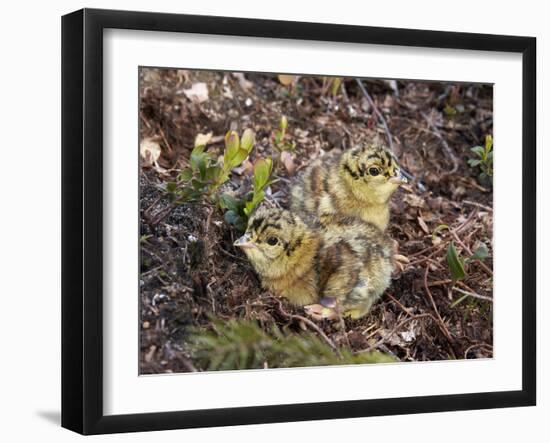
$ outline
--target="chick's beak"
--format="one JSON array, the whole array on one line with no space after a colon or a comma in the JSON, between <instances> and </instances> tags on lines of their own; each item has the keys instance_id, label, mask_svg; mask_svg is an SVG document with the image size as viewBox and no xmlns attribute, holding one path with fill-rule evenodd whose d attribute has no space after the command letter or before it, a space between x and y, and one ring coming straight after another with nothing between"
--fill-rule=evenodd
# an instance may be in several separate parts
<instances>
[{"instance_id":1,"label":"chick's beak","mask_svg":"<svg viewBox=\"0 0 550 443\"><path fill-rule=\"evenodd\" d=\"M403 171L398 171L398 172L395 176L390 178L388 181L391 183L393 183L399 185L408 183L408 179L407 178L402 172Z\"/></svg>"},{"instance_id":2,"label":"chick's beak","mask_svg":"<svg viewBox=\"0 0 550 443\"><path fill-rule=\"evenodd\" d=\"M257 245L253 242L251 241L250 237L246 234L238 238L234 243L234 245L243 249L248 249L257 248Z\"/></svg>"}]
</instances>

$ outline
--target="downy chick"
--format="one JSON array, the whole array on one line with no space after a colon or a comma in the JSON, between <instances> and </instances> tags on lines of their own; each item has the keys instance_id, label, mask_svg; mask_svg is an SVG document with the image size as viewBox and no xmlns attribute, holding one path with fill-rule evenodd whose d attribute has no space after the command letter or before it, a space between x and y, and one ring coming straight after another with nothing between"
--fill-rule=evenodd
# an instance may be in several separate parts
<instances>
[{"instance_id":1,"label":"downy chick","mask_svg":"<svg viewBox=\"0 0 550 443\"><path fill-rule=\"evenodd\" d=\"M399 185L408 182L402 173L395 157L389 150L377 144L352 148L340 154L316 159L302 174L297 183L293 185L291 192L291 209L308 221L317 219L325 226L334 218L352 216L373 224L381 230L385 230L389 221L389 200Z\"/></svg>"},{"instance_id":2,"label":"downy chick","mask_svg":"<svg viewBox=\"0 0 550 443\"><path fill-rule=\"evenodd\" d=\"M391 258L392 248L391 240L376 227L353 217L335 219L327 228L316 229L308 225L298 216L287 210L260 208L250 217L246 233L235 242L235 246L241 247L261 278L264 287L287 298L291 303L301 306L333 299L344 315L356 318L366 315L372 305L389 285L393 267Z\"/></svg>"}]
</instances>

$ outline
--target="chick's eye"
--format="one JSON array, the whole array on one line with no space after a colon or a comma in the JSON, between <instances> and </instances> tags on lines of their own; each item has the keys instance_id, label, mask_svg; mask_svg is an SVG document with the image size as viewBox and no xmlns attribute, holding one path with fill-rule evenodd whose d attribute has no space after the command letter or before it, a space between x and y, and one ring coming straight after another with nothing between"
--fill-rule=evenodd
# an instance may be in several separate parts
<instances>
[{"instance_id":1,"label":"chick's eye","mask_svg":"<svg viewBox=\"0 0 550 443\"><path fill-rule=\"evenodd\" d=\"M374 167L370 167L368 171L371 176L375 176L379 175L380 172L378 168Z\"/></svg>"},{"instance_id":2,"label":"chick's eye","mask_svg":"<svg viewBox=\"0 0 550 443\"><path fill-rule=\"evenodd\" d=\"M276 245L278 242L279 241L277 237L270 237L267 239L267 243L272 246Z\"/></svg>"}]
</instances>

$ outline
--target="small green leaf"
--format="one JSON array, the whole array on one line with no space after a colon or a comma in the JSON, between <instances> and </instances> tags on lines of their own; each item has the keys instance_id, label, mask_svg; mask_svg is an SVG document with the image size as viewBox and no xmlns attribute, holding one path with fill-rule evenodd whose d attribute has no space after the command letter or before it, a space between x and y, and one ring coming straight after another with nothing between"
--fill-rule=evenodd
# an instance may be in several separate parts
<instances>
[{"instance_id":1,"label":"small green leaf","mask_svg":"<svg viewBox=\"0 0 550 443\"><path fill-rule=\"evenodd\" d=\"M442 225L438 225L434 230L432 234L432 239L434 239L438 233L446 229L449 229L449 226L445 224L440 224Z\"/></svg>"},{"instance_id":2,"label":"small green leaf","mask_svg":"<svg viewBox=\"0 0 550 443\"><path fill-rule=\"evenodd\" d=\"M474 146L476 147L472 147L470 150L475 153L480 157L483 157L484 153L484 148L481 146Z\"/></svg>"},{"instance_id":3,"label":"small green leaf","mask_svg":"<svg viewBox=\"0 0 550 443\"><path fill-rule=\"evenodd\" d=\"M487 135L485 139L485 148L487 152L491 150L493 145L493 139L491 135Z\"/></svg>"},{"instance_id":4,"label":"small green leaf","mask_svg":"<svg viewBox=\"0 0 550 443\"><path fill-rule=\"evenodd\" d=\"M275 139L274 137L274 142L277 147L280 143L281 143L283 135L282 131L276 130L274 132Z\"/></svg>"},{"instance_id":5,"label":"small green leaf","mask_svg":"<svg viewBox=\"0 0 550 443\"><path fill-rule=\"evenodd\" d=\"M203 182L197 179L192 179L191 184L194 190L195 189L197 191L201 191L205 188L206 184Z\"/></svg>"},{"instance_id":6,"label":"small green leaf","mask_svg":"<svg viewBox=\"0 0 550 443\"><path fill-rule=\"evenodd\" d=\"M255 191L253 195L252 200L247 201L245 205L244 212L247 216L249 216L258 204L262 202L265 196L265 193L261 190L257 190L259 191Z\"/></svg>"},{"instance_id":7,"label":"small green leaf","mask_svg":"<svg viewBox=\"0 0 550 443\"><path fill-rule=\"evenodd\" d=\"M331 91L333 96L336 96L340 87L340 86L342 83L342 78L338 77L332 79L332 86Z\"/></svg>"},{"instance_id":8,"label":"small green leaf","mask_svg":"<svg viewBox=\"0 0 550 443\"><path fill-rule=\"evenodd\" d=\"M176 202L180 203L184 203L190 199L193 192L192 188L188 187L178 190L177 196L178 198Z\"/></svg>"},{"instance_id":9,"label":"small green leaf","mask_svg":"<svg viewBox=\"0 0 550 443\"><path fill-rule=\"evenodd\" d=\"M198 162L198 167L200 175L201 180L206 180L206 174L207 166L206 162L207 158L204 156L200 158L200 159Z\"/></svg>"},{"instance_id":10,"label":"small green leaf","mask_svg":"<svg viewBox=\"0 0 550 443\"><path fill-rule=\"evenodd\" d=\"M204 193L204 189L205 188L193 191L189 194L188 200L191 201L195 201L200 200Z\"/></svg>"},{"instance_id":11,"label":"small green leaf","mask_svg":"<svg viewBox=\"0 0 550 443\"><path fill-rule=\"evenodd\" d=\"M252 200L253 207L251 208L253 209L260 203L262 202L265 197L265 194L263 190L260 190L254 194L254 196Z\"/></svg>"},{"instance_id":12,"label":"small green leaf","mask_svg":"<svg viewBox=\"0 0 550 443\"><path fill-rule=\"evenodd\" d=\"M469 259L472 260L476 259L482 261L487 258L489 254L487 246L485 244L481 243L479 247L475 250L473 255Z\"/></svg>"},{"instance_id":13,"label":"small green leaf","mask_svg":"<svg viewBox=\"0 0 550 443\"><path fill-rule=\"evenodd\" d=\"M463 295L458 299L453 302L450 306L450 308L454 308L455 307L463 301L468 298L468 295Z\"/></svg>"},{"instance_id":14,"label":"small green leaf","mask_svg":"<svg viewBox=\"0 0 550 443\"><path fill-rule=\"evenodd\" d=\"M477 159L470 159L469 158L468 163L471 166L469 167L474 167L478 166L481 162L481 160Z\"/></svg>"},{"instance_id":15,"label":"small green leaf","mask_svg":"<svg viewBox=\"0 0 550 443\"><path fill-rule=\"evenodd\" d=\"M225 151L224 162L226 159L229 161L236 155L240 148L239 139L238 135L236 131L228 131L225 137Z\"/></svg>"},{"instance_id":16,"label":"small green leaf","mask_svg":"<svg viewBox=\"0 0 550 443\"><path fill-rule=\"evenodd\" d=\"M288 121L286 116L284 114L281 118L279 126L282 131L285 131L288 125Z\"/></svg>"},{"instance_id":17,"label":"small green leaf","mask_svg":"<svg viewBox=\"0 0 550 443\"><path fill-rule=\"evenodd\" d=\"M240 148L245 150L248 153L250 153L254 145L255 140L255 136L254 132L250 129L246 129L243 134L241 138Z\"/></svg>"},{"instance_id":18,"label":"small green leaf","mask_svg":"<svg viewBox=\"0 0 550 443\"><path fill-rule=\"evenodd\" d=\"M173 193L176 191L177 185L175 182L167 182L166 185L166 191L169 193Z\"/></svg>"},{"instance_id":19,"label":"small green leaf","mask_svg":"<svg viewBox=\"0 0 550 443\"><path fill-rule=\"evenodd\" d=\"M233 210L229 210L224 213L224 218L227 223L231 225L234 225L238 218L238 216Z\"/></svg>"},{"instance_id":20,"label":"small green leaf","mask_svg":"<svg viewBox=\"0 0 550 443\"><path fill-rule=\"evenodd\" d=\"M146 235L142 235L139 240L140 243L146 243L149 238L154 237L151 235L144 234Z\"/></svg>"},{"instance_id":21,"label":"small green leaf","mask_svg":"<svg viewBox=\"0 0 550 443\"><path fill-rule=\"evenodd\" d=\"M272 169L272 159L268 157L268 158L258 160L254 168L254 188L259 190L263 188L267 183L269 179Z\"/></svg>"},{"instance_id":22,"label":"small green leaf","mask_svg":"<svg viewBox=\"0 0 550 443\"><path fill-rule=\"evenodd\" d=\"M250 152L244 149L239 149L235 156L229 161L229 163L230 169L234 168L238 166L245 160L249 153Z\"/></svg>"},{"instance_id":23,"label":"small green leaf","mask_svg":"<svg viewBox=\"0 0 550 443\"><path fill-rule=\"evenodd\" d=\"M178 180L181 181L187 182L192 179L193 174L192 170L188 168L184 169L183 169L178 176Z\"/></svg>"},{"instance_id":24,"label":"small green leaf","mask_svg":"<svg viewBox=\"0 0 550 443\"><path fill-rule=\"evenodd\" d=\"M457 251L454 245L454 242L450 242L447 252L447 262L451 272L452 279L455 281L464 279L466 277L466 273L464 268L464 264L462 260L458 255Z\"/></svg>"},{"instance_id":25,"label":"small green leaf","mask_svg":"<svg viewBox=\"0 0 550 443\"><path fill-rule=\"evenodd\" d=\"M199 162L203 160L206 154L204 152L205 147L204 145L200 145L195 147L191 153L190 159L190 163L191 167L193 170L197 170Z\"/></svg>"},{"instance_id":26,"label":"small green leaf","mask_svg":"<svg viewBox=\"0 0 550 443\"><path fill-rule=\"evenodd\" d=\"M448 104L447 103L444 109L444 112L447 116L452 117L456 115L457 114L457 110L453 107Z\"/></svg>"},{"instance_id":27,"label":"small green leaf","mask_svg":"<svg viewBox=\"0 0 550 443\"><path fill-rule=\"evenodd\" d=\"M238 212L239 208L239 203L237 199L230 195L226 193L224 193L219 197L220 206L222 209L226 209L234 211L234 212Z\"/></svg>"},{"instance_id":28,"label":"small green leaf","mask_svg":"<svg viewBox=\"0 0 550 443\"><path fill-rule=\"evenodd\" d=\"M222 169L218 166L213 166L206 168L204 178L206 181L215 182L220 178L221 170Z\"/></svg>"}]
</instances>

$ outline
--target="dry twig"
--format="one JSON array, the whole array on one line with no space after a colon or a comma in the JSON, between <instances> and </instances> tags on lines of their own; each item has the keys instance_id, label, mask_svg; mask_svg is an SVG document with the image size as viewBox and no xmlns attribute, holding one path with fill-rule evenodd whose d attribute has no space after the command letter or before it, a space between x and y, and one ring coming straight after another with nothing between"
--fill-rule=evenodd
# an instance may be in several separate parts
<instances>
[{"instance_id":1,"label":"dry twig","mask_svg":"<svg viewBox=\"0 0 550 443\"><path fill-rule=\"evenodd\" d=\"M470 296L477 299L493 302L493 299L490 297L485 296L472 292L463 290L459 288L455 287L452 288L452 289L464 295Z\"/></svg>"},{"instance_id":2,"label":"dry twig","mask_svg":"<svg viewBox=\"0 0 550 443\"><path fill-rule=\"evenodd\" d=\"M424 287L427 294L430 300L439 322L446 337L450 342L454 341L438 310L432 294L429 288L427 279L429 267L427 266L425 270L424 277Z\"/></svg>"},{"instance_id":3,"label":"dry twig","mask_svg":"<svg viewBox=\"0 0 550 443\"><path fill-rule=\"evenodd\" d=\"M325 341L336 353L339 357L343 357L342 356L338 348L334 343L324 332L319 326L309 319L300 315L295 314L291 314L285 311L280 300L272 296L269 297L277 302L280 313L287 318L301 321L309 326L322 337Z\"/></svg>"},{"instance_id":4,"label":"dry twig","mask_svg":"<svg viewBox=\"0 0 550 443\"><path fill-rule=\"evenodd\" d=\"M455 173L458 169L459 166L457 158L453 151L448 144L437 127L434 125L430 119L425 113L421 112L422 116L426 121L433 134L439 139L445 151L450 158L453 164L453 167L451 171L446 172L447 175Z\"/></svg>"}]
</instances>

